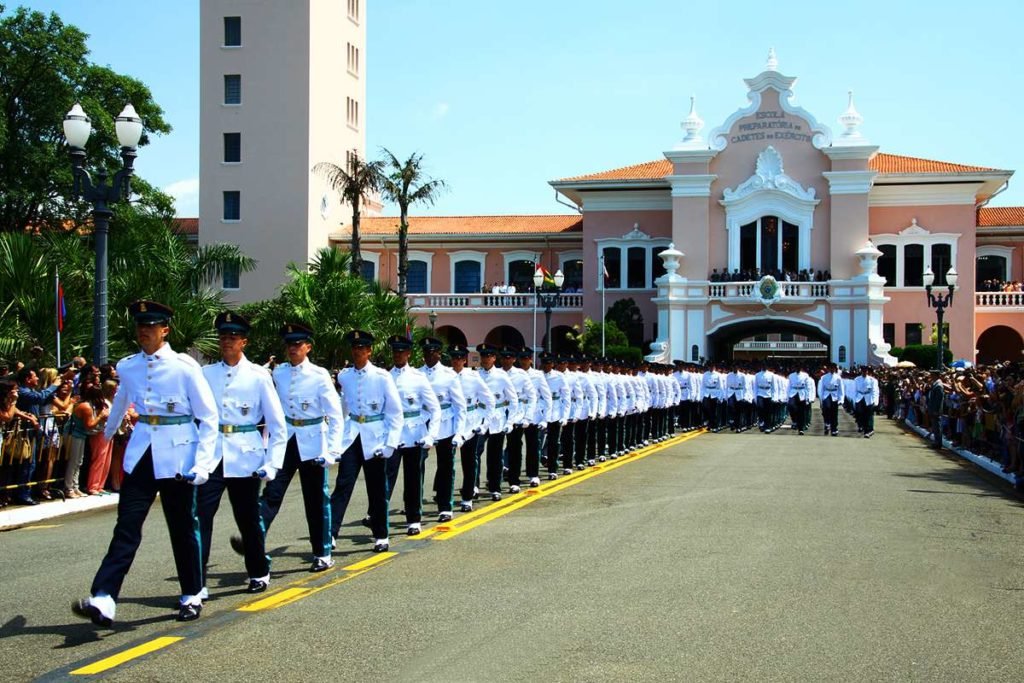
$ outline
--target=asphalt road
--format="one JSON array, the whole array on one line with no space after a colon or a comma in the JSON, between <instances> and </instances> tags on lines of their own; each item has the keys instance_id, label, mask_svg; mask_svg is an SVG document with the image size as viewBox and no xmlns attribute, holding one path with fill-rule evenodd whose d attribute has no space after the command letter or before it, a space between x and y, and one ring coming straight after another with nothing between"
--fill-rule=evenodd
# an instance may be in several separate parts
<instances>
[{"instance_id":1,"label":"asphalt road","mask_svg":"<svg viewBox=\"0 0 1024 683\"><path fill-rule=\"evenodd\" d=\"M780 433L706 434L586 476L493 519L481 514L464 532L408 542L396 514L394 557L366 571L341 568L372 556L362 526L347 522L334 571L310 577L300 497L295 486L267 540L275 559L271 596L295 595L296 599L271 609L244 613L242 561L227 546L231 518L221 509L209 583L213 596L199 621L184 626L173 621L176 586L164 524L157 509L124 590L115 631L99 631L70 617L69 602L85 594L109 538L114 514L103 512L0 534L0 665L4 680L65 679L69 671L159 636L185 639L98 675L113 680L354 680L464 681L777 680L1021 680L1024 663L1020 642L1024 601L1024 509L1003 484L936 452L882 419L873 440L860 439L847 419L841 438ZM349 510L357 521L365 501L359 496Z\"/></svg>"}]
</instances>

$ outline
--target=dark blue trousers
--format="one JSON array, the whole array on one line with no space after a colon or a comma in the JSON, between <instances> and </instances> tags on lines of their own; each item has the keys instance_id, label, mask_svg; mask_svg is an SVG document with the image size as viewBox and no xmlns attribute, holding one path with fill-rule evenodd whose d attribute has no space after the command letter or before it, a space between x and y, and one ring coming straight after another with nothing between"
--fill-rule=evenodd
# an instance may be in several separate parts
<instances>
[{"instance_id":1,"label":"dark blue trousers","mask_svg":"<svg viewBox=\"0 0 1024 683\"><path fill-rule=\"evenodd\" d=\"M298 472L302 491L312 553L316 557L327 557L331 551L331 511L328 502L328 493L327 470L313 460L301 461L295 436L288 440L283 466L272 481L267 484L260 499L260 511L264 527L268 531L279 511L285 494L294 475Z\"/></svg>"},{"instance_id":2,"label":"dark blue trousers","mask_svg":"<svg viewBox=\"0 0 1024 683\"><path fill-rule=\"evenodd\" d=\"M270 560L265 551L265 532L260 511L259 497L261 480L253 477L223 477L223 461L210 476L208 481L198 488L198 514L201 536L203 576L207 575L214 519L219 507L223 492L227 491L235 521L243 540L245 564L249 578L261 578L268 575L270 570Z\"/></svg>"},{"instance_id":3,"label":"dark blue trousers","mask_svg":"<svg viewBox=\"0 0 1024 683\"><path fill-rule=\"evenodd\" d=\"M196 488L190 484L172 479L155 479L151 451L147 450L130 474L125 474L120 491L116 522L111 543L92 584L91 595L106 594L117 600L125 577L130 568L142 539L142 526L158 492L167 524L179 582L181 595L197 595L203 586L199 524L197 517Z\"/></svg>"},{"instance_id":4,"label":"dark blue trousers","mask_svg":"<svg viewBox=\"0 0 1024 683\"><path fill-rule=\"evenodd\" d=\"M397 457L397 451L389 459L379 458L364 459L361 437L357 437L354 442L343 454L340 462L334 491L329 498L333 525L330 530L334 537L338 536L360 469L363 471L371 523L371 531L375 539L388 539L388 504L389 492L386 468L389 461Z\"/></svg>"}]
</instances>

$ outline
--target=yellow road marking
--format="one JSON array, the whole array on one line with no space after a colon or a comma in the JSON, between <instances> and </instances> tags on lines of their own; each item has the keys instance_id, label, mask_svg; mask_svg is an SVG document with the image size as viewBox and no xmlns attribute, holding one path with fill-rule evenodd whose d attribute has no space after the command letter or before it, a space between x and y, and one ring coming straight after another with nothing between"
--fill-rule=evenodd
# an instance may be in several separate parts
<instances>
[{"instance_id":1,"label":"yellow road marking","mask_svg":"<svg viewBox=\"0 0 1024 683\"><path fill-rule=\"evenodd\" d=\"M667 442L647 447L628 456L604 463L551 482L542 487L531 489L529 495L513 497L509 505L504 505L499 509L489 506L481 510L479 515L474 514L470 520L468 514L447 525L445 531L439 531L432 536L433 540L448 540L479 526L512 512L540 499L598 475L612 470L648 456L667 447L685 442L704 432L698 431L675 438Z\"/></svg>"},{"instance_id":2,"label":"yellow road marking","mask_svg":"<svg viewBox=\"0 0 1024 683\"><path fill-rule=\"evenodd\" d=\"M62 524L42 524L38 525L33 525L22 527L21 530L45 529L56 528L63 526Z\"/></svg>"},{"instance_id":3,"label":"yellow road marking","mask_svg":"<svg viewBox=\"0 0 1024 683\"><path fill-rule=\"evenodd\" d=\"M393 557L398 555L398 553L394 551L388 551L386 552L378 553L370 557L344 567L342 569L346 571L357 571L371 567Z\"/></svg>"},{"instance_id":4,"label":"yellow road marking","mask_svg":"<svg viewBox=\"0 0 1024 683\"><path fill-rule=\"evenodd\" d=\"M70 672L73 675L91 675L101 673L126 662L168 646L184 639L183 637L174 637L166 636L155 639L93 663Z\"/></svg>"},{"instance_id":5,"label":"yellow road marking","mask_svg":"<svg viewBox=\"0 0 1024 683\"><path fill-rule=\"evenodd\" d=\"M285 589L275 594L254 602L246 604L238 608L238 611L251 612L274 608L295 600L312 591L311 589L294 587Z\"/></svg>"}]
</instances>

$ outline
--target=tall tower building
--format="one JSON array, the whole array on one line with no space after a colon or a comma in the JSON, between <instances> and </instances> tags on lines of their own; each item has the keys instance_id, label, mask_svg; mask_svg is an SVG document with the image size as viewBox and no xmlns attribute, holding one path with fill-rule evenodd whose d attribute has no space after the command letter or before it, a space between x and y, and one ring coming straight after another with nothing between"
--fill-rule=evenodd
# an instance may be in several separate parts
<instances>
[{"instance_id":1,"label":"tall tower building","mask_svg":"<svg viewBox=\"0 0 1024 683\"><path fill-rule=\"evenodd\" d=\"M246 302L272 297L284 279L288 263L307 263L347 214L337 195L311 168L322 160L343 165L355 154L365 156L366 0L203 0L200 4L200 163L199 244L233 243L258 261L257 270L249 273L225 273L222 284L229 301Z\"/></svg>"}]
</instances>

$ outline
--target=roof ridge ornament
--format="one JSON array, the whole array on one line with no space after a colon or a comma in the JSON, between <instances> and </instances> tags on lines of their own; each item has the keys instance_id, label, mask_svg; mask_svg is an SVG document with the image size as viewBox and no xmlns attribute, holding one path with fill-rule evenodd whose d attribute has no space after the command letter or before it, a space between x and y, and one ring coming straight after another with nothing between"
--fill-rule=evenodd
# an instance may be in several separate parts
<instances>
[{"instance_id":1,"label":"roof ridge ornament","mask_svg":"<svg viewBox=\"0 0 1024 683\"><path fill-rule=\"evenodd\" d=\"M685 132L684 138L680 144L676 146L676 149L705 149L708 147L699 132L704 128L705 123L697 113L695 102L695 96L690 96L690 111L686 118L682 121L681 126Z\"/></svg>"},{"instance_id":2,"label":"roof ridge ornament","mask_svg":"<svg viewBox=\"0 0 1024 683\"><path fill-rule=\"evenodd\" d=\"M766 71L777 71L779 62L777 58L775 48L770 46L769 50L765 68Z\"/></svg>"},{"instance_id":3,"label":"roof ridge ornament","mask_svg":"<svg viewBox=\"0 0 1024 683\"><path fill-rule=\"evenodd\" d=\"M848 90L848 107L838 118L838 122L846 129L833 144L837 146L864 145L868 143L867 139L860 133L859 128L863 122L863 117L856 109L854 102L853 90Z\"/></svg>"}]
</instances>

